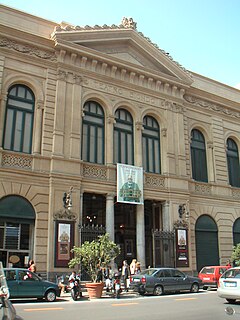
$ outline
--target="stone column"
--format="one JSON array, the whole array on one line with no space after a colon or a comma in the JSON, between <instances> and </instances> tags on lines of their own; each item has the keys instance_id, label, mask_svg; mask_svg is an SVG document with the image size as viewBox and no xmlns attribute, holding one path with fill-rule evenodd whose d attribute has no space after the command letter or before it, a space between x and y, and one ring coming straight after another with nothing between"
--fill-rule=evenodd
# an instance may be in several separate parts
<instances>
[{"instance_id":1,"label":"stone column","mask_svg":"<svg viewBox=\"0 0 240 320\"><path fill-rule=\"evenodd\" d=\"M2 93L2 95L0 97L1 102L0 109L0 119L4 119L4 117L6 110L7 94L8 93ZM3 139L3 135L4 121L0 121L0 147L2 147Z\"/></svg>"},{"instance_id":2,"label":"stone column","mask_svg":"<svg viewBox=\"0 0 240 320\"><path fill-rule=\"evenodd\" d=\"M170 206L169 201L165 201L162 206L162 210L163 224L163 231L169 231L171 229L170 226L171 222L170 219L170 215L169 210L170 212Z\"/></svg>"},{"instance_id":3,"label":"stone column","mask_svg":"<svg viewBox=\"0 0 240 320\"><path fill-rule=\"evenodd\" d=\"M144 205L137 205L136 227L136 241L137 255L137 259L141 264L142 269L144 269L146 266L145 255L145 230L144 211Z\"/></svg>"},{"instance_id":4,"label":"stone column","mask_svg":"<svg viewBox=\"0 0 240 320\"><path fill-rule=\"evenodd\" d=\"M141 167L143 165L142 148L142 139L143 123L139 121L137 123L136 121L135 139L135 157L134 161L135 165Z\"/></svg>"},{"instance_id":5,"label":"stone column","mask_svg":"<svg viewBox=\"0 0 240 320\"><path fill-rule=\"evenodd\" d=\"M80 199L79 210L78 225L81 226L82 226L83 222L82 219L83 221L83 193L80 189ZM81 232L79 228L79 245L80 247L82 243L81 242Z\"/></svg>"},{"instance_id":6,"label":"stone column","mask_svg":"<svg viewBox=\"0 0 240 320\"><path fill-rule=\"evenodd\" d=\"M42 134L42 125L43 113L44 105L43 101L37 101L36 106L36 112L35 121L36 121L33 144L33 153L36 154L40 154L41 152Z\"/></svg>"},{"instance_id":7,"label":"stone column","mask_svg":"<svg viewBox=\"0 0 240 320\"><path fill-rule=\"evenodd\" d=\"M57 156L63 156L64 152L64 136L65 114L65 110L66 88L67 74L68 73L63 70L58 70L58 76L56 93L55 114L54 121L53 142L53 154Z\"/></svg>"},{"instance_id":8,"label":"stone column","mask_svg":"<svg viewBox=\"0 0 240 320\"><path fill-rule=\"evenodd\" d=\"M115 121L115 117L112 115L108 115L106 123L106 139L105 137L106 145L105 149L106 151L106 164L113 164L113 153L114 151L113 144L114 128L113 128Z\"/></svg>"},{"instance_id":9,"label":"stone column","mask_svg":"<svg viewBox=\"0 0 240 320\"><path fill-rule=\"evenodd\" d=\"M109 235L111 240L114 241L115 235L114 217L114 194L107 194L106 199L106 231Z\"/></svg>"},{"instance_id":10,"label":"stone column","mask_svg":"<svg viewBox=\"0 0 240 320\"><path fill-rule=\"evenodd\" d=\"M70 157L73 159L80 159L81 153L81 146L82 114L82 85L81 87L82 81L82 77L76 74L74 74L72 79L73 83L72 93L71 110L71 116L70 137Z\"/></svg>"}]
</instances>

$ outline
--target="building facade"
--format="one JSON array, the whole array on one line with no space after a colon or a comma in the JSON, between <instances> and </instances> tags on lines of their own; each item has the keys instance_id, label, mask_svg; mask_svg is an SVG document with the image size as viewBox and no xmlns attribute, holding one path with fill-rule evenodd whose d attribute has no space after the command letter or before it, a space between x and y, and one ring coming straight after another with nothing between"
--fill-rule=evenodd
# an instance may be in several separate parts
<instances>
[{"instance_id":1,"label":"building facade","mask_svg":"<svg viewBox=\"0 0 240 320\"><path fill-rule=\"evenodd\" d=\"M240 91L195 73L191 73L176 62L166 53L137 30L135 21L125 18L119 25L84 27L56 23L1 5L0 16L0 87L1 91L0 118L0 256L4 265L26 266L29 259L35 260L39 272L46 272L50 278L57 273L67 272L72 247L105 232L121 247L121 254L116 261L119 265L124 258L130 262L135 257L144 266L177 266L188 272L196 272L204 265L225 263L230 258L233 245L240 241L240 176L239 172L240 124ZM144 204L117 203L117 163L143 168L143 186Z\"/></svg>"}]
</instances>

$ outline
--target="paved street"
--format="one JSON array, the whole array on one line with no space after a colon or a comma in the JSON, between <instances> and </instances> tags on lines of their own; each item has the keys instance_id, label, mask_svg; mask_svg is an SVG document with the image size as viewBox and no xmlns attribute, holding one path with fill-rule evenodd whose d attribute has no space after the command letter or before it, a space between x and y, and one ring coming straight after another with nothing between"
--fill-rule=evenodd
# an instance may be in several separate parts
<instances>
[{"instance_id":1,"label":"paved street","mask_svg":"<svg viewBox=\"0 0 240 320\"><path fill-rule=\"evenodd\" d=\"M225 308L229 305L225 300L218 297L216 291L202 291L196 294L189 293L177 294L171 294L159 297L147 296L143 297L132 294L123 294L120 299L115 299L105 295L100 299L89 301L86 295L78 301L72 301L68 293L60 298L54 303L36 302L22 301L14 301L14 305L20 315L26 320L40 320L51 319L64 320L68 319L75 320L75 319L88 320L95 319L97 314L97 320L150 320L165 319L169 320L183 318L186 320L205 320L214 318L218 320L229 319L225 312ZM240 303L233 306L240 313ZM229 318L239 318L238 314Z\"/></svg>"}]
</instances>

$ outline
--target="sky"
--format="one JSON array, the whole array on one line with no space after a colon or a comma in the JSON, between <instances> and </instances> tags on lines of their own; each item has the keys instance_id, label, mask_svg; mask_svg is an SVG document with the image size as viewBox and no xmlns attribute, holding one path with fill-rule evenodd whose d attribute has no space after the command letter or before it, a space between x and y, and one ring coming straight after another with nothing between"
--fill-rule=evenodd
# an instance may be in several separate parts
<instances>
[{"instance_id":1,"label":"sky","mask_svg":"<svg viewBox=\"0 0 240 320\"><path fill-rule=\"evenodd\" d=\"M110 0L0 0L0 3L37 16L59 23L63 21L73 25L86 26L120 24L123 17L132 17L137 24L137 30L141 32L160 48L169 53L171 57L186 69L230 86L240 89L240 0L122 0L118 1Z\"/></svg>"}]
</instances>

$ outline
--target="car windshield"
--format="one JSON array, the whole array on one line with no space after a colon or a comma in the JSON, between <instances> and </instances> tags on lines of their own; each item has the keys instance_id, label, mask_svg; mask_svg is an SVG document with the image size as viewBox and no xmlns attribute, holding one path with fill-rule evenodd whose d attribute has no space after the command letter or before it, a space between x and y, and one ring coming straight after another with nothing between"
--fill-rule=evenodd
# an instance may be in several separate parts
<instances>
[{"instance_id":1,"label":"car windshield","mask_svg":"<svg viewBox=\"0 0 240 320\"><path fill-rule=\"evenodd\" d=\"M203 268L200 272L200 273L207 274L213 274L214 272L214 268L205 268L207 267Z\"/></svg>"},{"instance_id":2,"label":"car windshield","mask_svg":"<svg viewBox=\"0 0 240 320\"><path fill-rule=\"evenodd\" d=\"M240 278L240 269L231 269L227 270L224 274L224 278Z\"/></svg>"}]
</instances>

